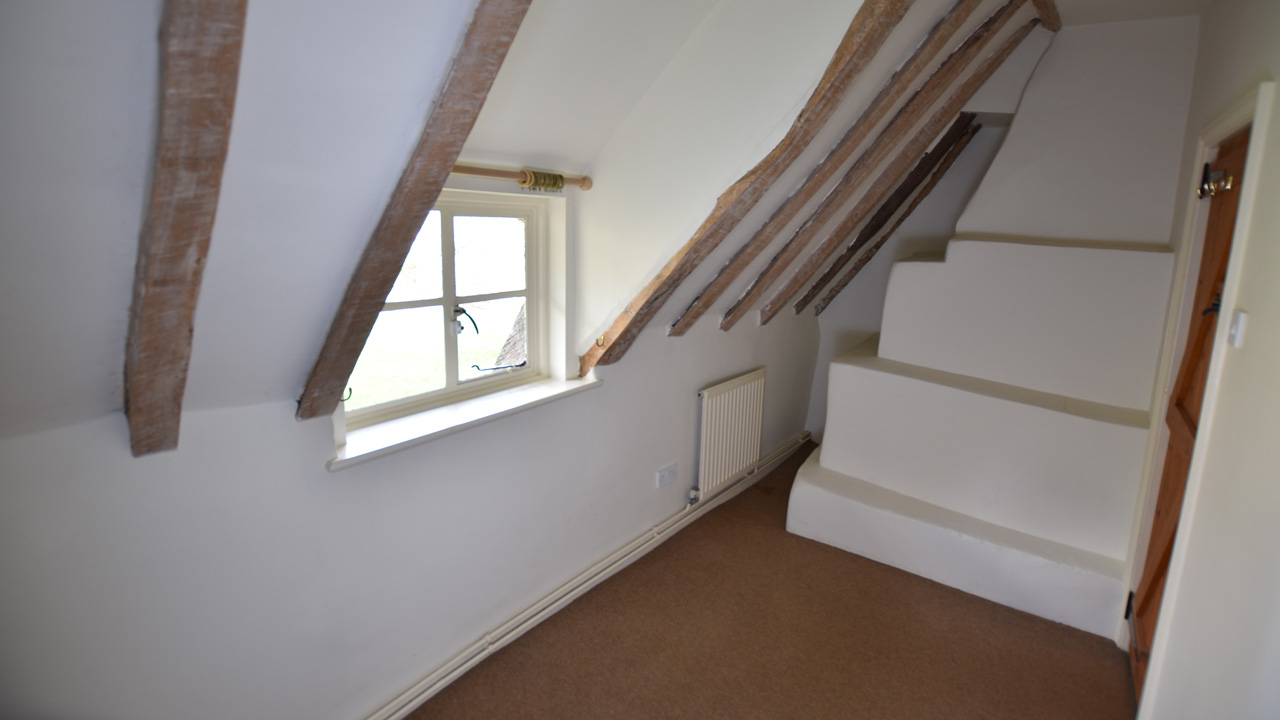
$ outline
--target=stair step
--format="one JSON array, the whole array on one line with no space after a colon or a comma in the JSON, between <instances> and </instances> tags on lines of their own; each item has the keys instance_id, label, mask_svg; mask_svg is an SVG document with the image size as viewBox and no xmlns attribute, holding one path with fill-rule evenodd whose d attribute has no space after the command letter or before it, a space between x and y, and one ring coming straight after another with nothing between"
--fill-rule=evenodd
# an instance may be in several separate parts
<instances>
[{"instance_id":1,"label":"stair step","mask_svg":"<svg viewBox=\"0 0 1280 720\"><path fill-rule=\"evenodd\" d=\"M823 467L814 452L798 472L788 505L787 530L962 590L981 597L1102 636L1113 637L1120 621L1124 603L1123 562L965 515Z\"/></svg>"},{"instance_id":2,"label":"stair step","mask_svg":"<svg viewBox=\"0 0 1280 720\"><path fill-rule=\"evenodd\" d=\"M995 381L912 364L886 358L880 355L881 334L872 334L853 350L838 357L834 361L944 386L970 393L1032 406L1102 422L1144 429L1149 426L1149 412L1142 410L1091 401Z\"/></svg>"},{"instance_id":3,"label":"stair step","mask_svg":"<svg viewBox=\"0 0 1280 720\"><path fill-rule=\"evenodd\" d=\"M997 525L1106 557L1125 557L1146 446L1148 413L1050 394L878 358L874 336L850 353L838 357L830 366L828 416L820 463L824 468L865 480L912 498Z\"/></svg>"},{"instance_id":4,"label":"stair step","mask_svg":"<svg viewBox=\"0 0 1280 720\"><path fill-rule=\"evenodd\" d=\"M1083 399L1138 409L1149 408L1173 268L1171 252L1056 242L956 238L949 242L945 262L896 262L891 271L883 315L880 353L887 359Z\"/></svg>"}]
</instances>

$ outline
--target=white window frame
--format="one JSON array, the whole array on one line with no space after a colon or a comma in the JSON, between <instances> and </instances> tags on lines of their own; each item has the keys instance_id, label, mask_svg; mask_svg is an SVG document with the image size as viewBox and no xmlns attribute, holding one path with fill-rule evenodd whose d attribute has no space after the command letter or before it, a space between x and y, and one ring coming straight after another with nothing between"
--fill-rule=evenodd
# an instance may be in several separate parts
<instances>
[{"instance_id":1,"label":"white window frame","mask_svg":"<svg viewBox=\"0 0 1280 720\"><path fill-rule=\"evenodd\" d=\"M446 383L444 388L349 411L342 407L345 430L356 430L435 408L471 399L545 379L549 376L548 325L548 201L542 197L448 189L444 189L432 209L441 211L442 297L434 300L385 303L382 312L422 307L442 306L444 316ZM526 286L524 291L502 292L458 298L455 293L453 239L452 218L456 216L519 217L525 221ZM452 307L494 299L525 296L527 366L490 376L458 381L457 335L450 330Z\"/></svg>"}]
</instances>

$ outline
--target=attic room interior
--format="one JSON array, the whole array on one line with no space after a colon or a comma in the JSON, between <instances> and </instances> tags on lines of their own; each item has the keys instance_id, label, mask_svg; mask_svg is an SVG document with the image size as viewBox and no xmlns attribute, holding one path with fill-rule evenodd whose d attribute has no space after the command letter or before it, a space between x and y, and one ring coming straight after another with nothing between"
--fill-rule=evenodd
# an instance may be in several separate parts
<instances>
[{"instance_id":1,"label":"attic room interior","mask_svg":"<svg viewBox=\"0 0 1280 720\"><path fill-rule=\"evenodd\" d=\"M709 524L782 465L796 476L785 498L785 540L884 567L1105 644L1133 675L1138 719L1280 716L1280 395L1280 181L1280 118L1272 116L1280 56L1280 4L1270 0L731 0L379 0L373 3L285 0L6 0L0 9L0 363L7 382L0 449L0 718L404 718L522 635Z\"/></svg>"}]
</instances>

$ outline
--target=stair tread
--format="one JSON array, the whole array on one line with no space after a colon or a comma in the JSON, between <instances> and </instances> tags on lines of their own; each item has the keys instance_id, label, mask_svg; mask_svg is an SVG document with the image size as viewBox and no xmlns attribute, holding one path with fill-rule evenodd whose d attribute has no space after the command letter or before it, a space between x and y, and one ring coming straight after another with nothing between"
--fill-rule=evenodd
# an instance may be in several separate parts
<instances>
[{"instance_id":1,"label":"stair tread","mask_svg":"<svg viewBox=\"0 0 1280 720\"><path fill-rule=\"evenodd\" d=\"M922 500L822 466L820 461L806 463L806 480L814 486L832 494L861 504L956 532L973 538L1037 556L1062 565L1079 568L1096 574L1119 579L1123 573L1123 561L994 523Z\"/></svg>"},{"instance_id":2,"label":"stair tread","mask_svg":"<svg viewBox=\"0 0 1280 720\"><path fill-rule=\"evenodd\" d=\"M1149 427L1149 412L1141 410L1105 404L925 367L878 357L879 335L875 334L850 351L836 357L832 363L859 367L943 386L969 393L1032 406L1101 422L1143 429Z\"/></svg>"}]
</instances>

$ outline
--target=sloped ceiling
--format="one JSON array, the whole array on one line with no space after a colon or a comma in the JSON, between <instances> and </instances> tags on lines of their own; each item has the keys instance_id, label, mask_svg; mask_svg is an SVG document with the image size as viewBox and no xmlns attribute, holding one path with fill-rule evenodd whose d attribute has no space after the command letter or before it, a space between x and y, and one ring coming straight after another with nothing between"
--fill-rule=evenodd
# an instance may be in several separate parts
<instances>
[{"instance_id":1,"label":"sloped ceiling","mask_svg":"<svg viewBox=\"0 0 1280 720\"><path fill-rule=\"evenodd\" d=\"M474 3L470 0L377 0L275 0L250 3L234 122L215 229L197 312L186 409L233 406L296 398L357 259L413 145ZM0 377L7 379L0 438L80 422L120 411L124 341L136 252L153 151L161 0L114 0L110 2L0 3ZM658 0L642 3L536 0L463 155L468 161L588 169L618 141L618 129L641 122L635 112L645 98L680 97L649 92L711 16L736 0ZM701 174L699 191L713 197L760 156L787 126L821 67L763 118L739 162ZM1113 4L1165 13L1170 3L1061 0L1065 22L1095 21ZM626 258L637 278L666 251L688 238L663 235ZM806 34L785 32L766 54L785 57ZM664 219L670 227L697 226L705 206L683 218ZM619 296L617 279L604 275L591 280L588 294L610 285ZM686 113L682 107L648 107L645 117ZM829 57L841 27L817 50ZM810 16L803 2L786 8L798 18Z\"/></svg>"},{"instance_id":2,"label":"sloped ceiling","mask_svg":"<svg viewBox=\"0 0 1280 720\"><path fill-rule=\"evenodd\" d=\"M529 10L462 153L460 160L482 164L518 164L575 174L583 173L693 32L715 6L718 0L652 0L645 2L602 2L598 0L535 0Z\"/></svg>"},{"instance_id":3,"label":"sloped ceiling","mask_svg":"<svg viewBox=\"0 0 1280 720\"><path fill-rule=\"evenodd\" d=\"M154 143L160 0L121 0L110 3L0 2L0 377L4 377L5 396L0 416L0 437L101 417L121 408L125 337L134 266Z\"/></svg>"}]
</instances>

